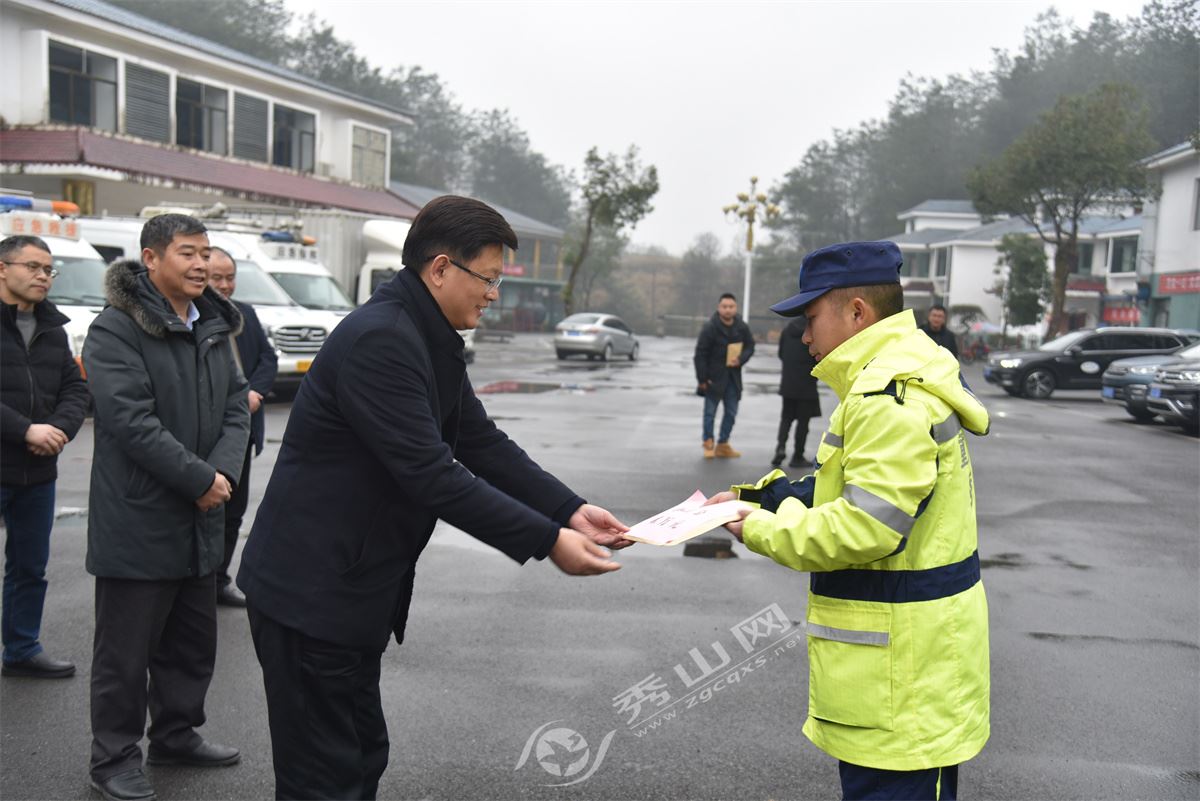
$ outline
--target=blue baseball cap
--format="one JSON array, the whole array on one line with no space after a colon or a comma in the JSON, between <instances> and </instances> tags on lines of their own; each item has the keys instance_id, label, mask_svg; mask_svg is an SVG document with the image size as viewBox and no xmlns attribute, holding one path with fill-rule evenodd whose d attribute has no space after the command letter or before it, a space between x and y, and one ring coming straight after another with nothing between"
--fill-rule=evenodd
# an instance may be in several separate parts
<instances>
[{"instance_id":1,"label":"blue baseball cap","mask_svg":"<svg viewBox=\"0 0 1200 801\"><path fill-rule=\"evenodd\" d=\"M872 241L835 244L810 252L804 257L799 273L799 293L770 307L777 314L790 317L799 316L805 306L829 291L836 288L882 284L899 283L899 271L902 264L902 256L896 244L890 241Z\"/></svg>"}]
</instances>

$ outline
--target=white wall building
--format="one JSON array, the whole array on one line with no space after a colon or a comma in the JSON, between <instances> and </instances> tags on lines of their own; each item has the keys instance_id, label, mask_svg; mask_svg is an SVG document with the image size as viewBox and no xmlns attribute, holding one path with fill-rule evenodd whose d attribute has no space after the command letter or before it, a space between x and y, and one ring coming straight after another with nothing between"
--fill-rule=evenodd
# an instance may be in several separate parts
<instances>
[{"instance_id":1,"label":"white wall building","mask_svg":"<svg viewBox=\"0 0 1200 801\"><path fill-rule=\"evenodd\" d=\"M1189 143L1182 143L1152 156L1144 162L1154 179L1161 194L1147 202L1141 244L1141 253L1137 263L1137 279L1141 298L1146 301L1147 313L1143 318L1147 324L1200 329L1200 153Z\"/></svg>"}]
</instances>

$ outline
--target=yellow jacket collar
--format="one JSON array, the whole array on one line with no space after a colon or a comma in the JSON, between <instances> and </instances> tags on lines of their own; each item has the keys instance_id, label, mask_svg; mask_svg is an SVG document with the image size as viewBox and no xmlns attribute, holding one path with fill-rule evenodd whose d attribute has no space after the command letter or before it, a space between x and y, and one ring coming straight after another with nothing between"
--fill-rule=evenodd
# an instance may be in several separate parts
<instances>
[{"instance_id":1,"label":"yellow jacket collar","mask_svg":"<svg viewBox=\"0 0 1200 801\"><path fill-rule=\"evenodd\" d=\"M915 317L912 310L905 310L877 322L845 341L822 359L812 372L813 376L829 385L842 401L851 391L858 392L878 391L886 387L887 383L895 377L896 373L891 373L887 378L877 375L875 370L870 371L873 380L869 380L870 388L861 384L865 370L877 358L889 343L898 341L916 330ZM883 379L878 387L873 385Z\"/></svg>"}]
</instances>

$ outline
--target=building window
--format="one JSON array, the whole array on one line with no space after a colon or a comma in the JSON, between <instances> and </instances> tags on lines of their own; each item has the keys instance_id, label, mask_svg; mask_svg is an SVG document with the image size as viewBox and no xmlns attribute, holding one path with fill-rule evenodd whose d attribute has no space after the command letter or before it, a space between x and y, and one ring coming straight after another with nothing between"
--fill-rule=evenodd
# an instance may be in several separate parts
<instances>
[{"instance_id":1,"label":"building window","mask_svg":"<svg viewBox=\"0 0 1200 801\"><path fill-rule=\"evenodd\" d=\"M1092 275L1092 263L1094 252L1094 243L1077 243L1077 261L1075 273L1079 275Z\"/></svg>"},{"instance_id":2,"label":"building window","mask_svg":"<svg viewBox=\"0 0 1200 801\"><path fill-rule=\"evenodd\" d=\"M274 108L274 143L272 163L278 166L288 167L304 172L312 172L314 168L315 136L315 115L303 112L277 104Z\"/></svg>"},{"instance_id":3,"label":"building window","mask_svg":"<svg viewBox=\"0 0 1200 801\"><path fill-rule=\"evenodd\" d=\"M235 92L234 101L234 128L233 155L240 158L256 161L267 162L268 126L267 124L268 104L266 100Z\"/></svg>"},{"instance_id":4,"label":"building window","mask_svg":"<svg viewBox=\"0 0 1200 801\"><path fill-rule=\"evenodd\" d=\"M352 181L373 186L386 186L387 182L386 168L387 162L387 134L353 125L352 162Z\"/></svg>"},{"instance_id":5,"label":"building window","mask_svg":"<svg viewBox=\"0 0 1200 801\"><path fill-rule=\"evenodd\" d=\"M181 78L176 85L176 142L180 145L223 155L227 152L228 91Z\"/></svg>"},{"instance_id":6,"label":"building window","mask_svg":"<svg viewBox=\"0 0 1200 801\"><path fill-rule=\"evenodd\" d=\"M116 59L50 40L49 46L50 120L85 125L109 131L116 131L117 107Z\"/></svg>"},{"instance_id":7,"label":"building window","mask_svg":"<svg viewBox=\"0 0 1200 801\"><path fill-rule=\"evenodd\" d=\"M167 73L147 68L137 64L125 62L125 118L124 129L126 133L143 138L164 142L169 141L170 116L170 79Z\"/></svg>"},{"instance_id":8,"label":"building window","mask_svg":"<svg viewBox=\"0 0 1200 801\"><path fill-rule=\"evenodd\" d=\"M1134 272L1136 268L1137 237L1125 237L1111 240L1112 253L1110 267L1110 273L1119 273Z\"/></svg>"},{"instance_id":9,"label":"building window","mask_svg":"<svg viewBox=\"0 0 1200 801\"><path fill-rule=\"evenodd\" d=\"M949 273L951 258L951 253L949 248L943 248L936 251L936 277L945 277Z\"/></svg>"},{"instance_id":10,"label":"building window","mask_svg":"<svg viewBox=\"0 0 1200 801\"><path fill-rule=\"evenodd\" d=\"M902 253L903 259L900 274L903 277L928 278L930 269L930 253L925 251Z\"/></svg>"}]
</instances>

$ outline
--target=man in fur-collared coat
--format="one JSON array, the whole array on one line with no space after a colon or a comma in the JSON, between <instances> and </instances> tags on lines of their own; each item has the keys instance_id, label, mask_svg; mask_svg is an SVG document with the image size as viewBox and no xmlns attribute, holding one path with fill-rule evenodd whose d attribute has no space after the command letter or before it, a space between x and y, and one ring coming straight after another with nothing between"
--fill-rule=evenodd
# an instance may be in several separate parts
<instances>
[{"instance_id":1,"label":"man in fur-collared coat","mask_svg":"<svg viewBox=\"0 0 1200 801\"><path fill-rule=\"evenodd\" d=\"M242 316L230 302L208 287L209 246L205 226L189 216L170 214L149 219L141 234L142 261L117 261L105 277L109 306L94 320L82 354L95 402L95 444L89 504L87 570L95 575L95 633L91 685L92 748L90 774L93 786L109 799L148 799L155 794L142 769L141 741L149 708L149 763L213 766L238 762L239 750L205 741L196 730L205 721L204 704L215 661L216 637L215 572L223 560L224 505L239 480L250 429L246 382L232 354L232 336L241 330Z\"/></svg>"}]
</instances>

